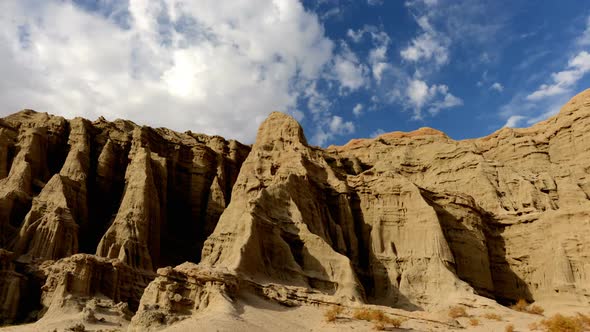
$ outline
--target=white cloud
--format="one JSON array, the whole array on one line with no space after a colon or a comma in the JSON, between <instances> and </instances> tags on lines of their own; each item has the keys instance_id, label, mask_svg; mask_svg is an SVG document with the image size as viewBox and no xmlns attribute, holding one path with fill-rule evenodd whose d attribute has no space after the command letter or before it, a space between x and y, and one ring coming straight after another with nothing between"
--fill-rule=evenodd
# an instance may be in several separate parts
<instances>
[{"instance_id":1,"label":"white cloud","mask_svg":"<svg viewBox=\"0 0 590 332\"><path fill-rule=\"evenodd\" d=\"M405 93L409 107L414 109L414 117L418 119L422 117L421 110L426 107L431 114L435 115L443 109L455 107L462 105L463 101L449 92L448 86L443 84L439 85L435 84L429 87L426 82L416 78L410 80L405 92Z\"/></svg>"},{"instance_id":2,"label":"white cloud","mask_svg":"<svg viewBox=\"0 0 590 332\"><path fill-rule=\"evenodd\" d=\"M357 43L361 41L365 33L367 32L365 28L357 30L348 29L347 31L347 35L353 42Z\"/></svg>"},{"instance_id":3,"label":"white cloud","mask_svg":"<svg viewBox=\"0 0 590 332\"><path fill-rule=\"evenodd\" d=\"M380 84L384 72L392 65L388 63L387 54L391 40L388 34L375 26L370 25L366 25L357 31L350 29L347 32L347 36L355 43L359 43L367 33L370 35L373 46L369 51L368 60L374 79Z\"/></svg>"},{"instance_id":4,"label":"white cloud","mask_svg":"<svg viewBox=\"0 0 590 332\"><path fill-rule=\"evenodd\" d=\"M416 79L412 80L407 88L406 93L410 101L414 106L414 107L419 109L432 97L430 97L428 85L423 81Z\"/></svg>"},{"instance_id":5,"label":"white cloud","mask_svg":"<svg viewBox=\"0 0 590 332\"><path fill-rule=\"evenodd\" d=\"M383 129L379 128L373 132L370 136L371 138L375 138L381 135L386 133Z\"/></svg>"},{"instance_id":6,"label":"white cloud","mask_svg":"<svg viewBox=\"0 0 590 332\"><path fill-rule=\"evenodd\" d=\"M355 116L357 117L363 114L364 106L362 104L358 103L359 104L356 104L352 111Z\"/></svg>"},{"instance_id":7,"label":"white cloud","mask_svg":"<svg viewBox=\"0 0 590 332\"><path fill-rule=\"evenodd\" d=\"M507 127L511 128L518 127L518 124L523 120L527 118L524 116L516 115L512 115L514 116L510 116L506 122L503 127Z\"/></svg>"},{"instance_id":8,"label":"white cloud","mask_svg":"<svg viewBox=\"0 0 590 332\"><path fill-rule=\"evenodd\" d=\"M338 116L333 116L330 122L329 127L330 133L340 135L352 134L355 130L354 125L351 121L344 121L342 117Z\"/></svg>"},{"instance_id":9,"label":"white cloud","mask_svg":"<svg viewBox=\"0 0 590 332\"><path fill-rule=\"evenodd\" d=\"M577 42L579 45L584 46L590 45L590 16L589 16L586 21L586 27L584 31L581 36L578 37Z\"/></svg>"},{"instance_id":10,"label":"white cloud","mask_svg":"<svg viewBox=\"0 0 590 332\"><path fill-rule=\"evenodd\" d=\"M448 53L449 40L443 35L436 32L428 20L428 16L423 16L417 19L417 23L422 28L423 33L413 39L407 47L400 51L400 54L405 60L413 62L426 61L433 60L438 66L445 64L449 61L449 51Z\"/></svg>"},{"instance_id":11,"label":"white cloud","mask_svg":"<svg viewBox=\"0 0 590 332\"><path fill-rule=\"evenodd\" d=\"M426 5L424 6L430 7L434 6L438 4L438 0L415 0L411 1L408 1L406 2L406 6L415 6L419 4Z\"/></svg>"},{"instance_id":12,"label":"white cloud","mask_svg":"<svg viewBox=\"0 0 590 332\"><path fill-rule=\"evenodd\" d=\"M378 6L383 4L384 0L367 0L367 3L371 6Z\"/></svg>"},{"instance_id":13,"label":"white cloud","mask_svg":"<svg viewBox=\"0 0 590 332\"><path fill-rule=\"evenodd\" d=\"M352 121L345 121L342 117L334 115L329 118L325 119L326 126L319 126L312 137L311 143L319 145L325 145L328 141L332 139L337 135L347 135L351 134L355 132L355 127Z\"/></svg>"},{"instance_id":14,"label":"white cloud","mask_svg":"<svg viewBox=\"0 0 590 332\"><path fill-rule=\"evenodd\" d=\"M308 103L319 113L331 105L319 94L308 93L308 89L321 79L323 72L336 64L342 75L342 85L353 90L360 85L358 72L342 59L334 61L333 42L325 36L317 15L306 11L298 0L266 0L237 2L229 0L202 0L198 1L160 0L99 1L97 12L90 12L68 1L55 0L39 1L0 0L0 72L5 79L0 82L0 99L4 112L10 113L26 107L66 116L127 118L142 124L221 135L250 142L254 139L258 121L274 110L288 111L302 119L304 114L297 110L298 100L309 97ZM343 120L342 128L350 128Z\"/></svg>"},{"instance_id":15,"label":"white cloud","mask_svg":"<svg viewBox=\"0 0 590 332\"><path fill-rule=\"evenodd\" d=\"M503 85L498 82L496 82L494 83L490 86L491 91L492 90L496 90L494 91L502 92L504 89Z\"/></svg>"},{"instance_id":16,"label":"white cloud","mask_svg":"<svg viewBox=\"0 0 590 332\"><path fill-rule=\"evenodd\" d=\"M378 83L380 83L384 72L391 66L387 61L387 53L390 41L388 34L382 31L375 31L371 33L373 41L374 48L370 50L369 55L369 62L371 66L372 70L373 76Z\"/></svg>"},{"instance_id":17,"label":"white cloud","mask_svg":"<svg viewBox=\"0 0 590 332\"><path fill-rule=\"evenodd\" d=\"M569 60L567 68L565 70L552 74L553 84L543 84L535 91L527 96L527 100L536 101L548 97L568 93L573 86L587 73L590 71L590 54L585 51L580 52L574 57Z\"/></svg>"},{"instance_id":18,"label":"white cloud","mask_svg":"<svg viewBox=\"0 0 590 332\"><path fill-rule=\"evenodd\" d=\"M333 70L338 81L343 89L349 89L350 91L354 91L364 86L367 82L366 73L368 69L359 60L357 56L353 53L345 42L343 42L342 47L343 51L335 57Z\"/></svg>"}]
</instances>

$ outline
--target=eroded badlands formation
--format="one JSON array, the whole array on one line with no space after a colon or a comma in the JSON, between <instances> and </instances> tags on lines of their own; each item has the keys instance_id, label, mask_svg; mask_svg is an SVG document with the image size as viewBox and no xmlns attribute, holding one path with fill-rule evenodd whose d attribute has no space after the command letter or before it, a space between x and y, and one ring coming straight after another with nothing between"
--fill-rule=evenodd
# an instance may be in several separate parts
<instances>
[{"instance_id":1,"label":"eroded badlands formation","mask_svg":"<svg viewBox=\"0 0 590 332\"><path fill-rule=\"evenodd\" d=\"M260 127L255 144L251 147L221 138L138 126L128 121L66 119L28 110L0 119L0 321L6 324L49 320L65 313L79 316L90 327L110 322L137 331L172 328L211 309L240 316L247 296L286 306L373 304L404 309L433 311L458 303L479 306L512 303L521 298L530 302L545 300L590 306L590 89L568 101L558 115L524 130L506 128L481 139L455 141L435 129L424 128L408 133L396 132L322 149L309 145L298 122L286 115L273 112Z\"/></svg>"}]
</instances>

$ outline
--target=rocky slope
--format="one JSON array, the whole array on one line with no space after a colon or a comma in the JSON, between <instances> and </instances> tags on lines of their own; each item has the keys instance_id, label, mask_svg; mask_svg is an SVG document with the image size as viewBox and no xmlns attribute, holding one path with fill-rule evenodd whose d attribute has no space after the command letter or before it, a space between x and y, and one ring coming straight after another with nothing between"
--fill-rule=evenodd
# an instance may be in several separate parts
<instances>
[{"instance_id":1,"label":"rocky slope","mask_svg":"<svg viewBox=\"0 0 590 332\"><path fill-rule=\"evenodd\" d=\"M158 330L191 317L200 317L210 306L239 317L238 299L249 294L280 305L372 304L412 310L434 310L458 303L481 306L512 303L521 298L531 301L548 300L590 305L590 89L576 96L554 117L525 129L504 129L481 139L455 141L435 129L424 128L408 133L394 132L323 149L308 145L299 123L283 113L272 113L260 127L253 147L220 138L141 127L127 121L66 119L26 110L0 120L0 320L6 323L35 320L72 307L88 319L99 298L125 325L134 314L128 330Z\"/></svg>"}]
</instances>

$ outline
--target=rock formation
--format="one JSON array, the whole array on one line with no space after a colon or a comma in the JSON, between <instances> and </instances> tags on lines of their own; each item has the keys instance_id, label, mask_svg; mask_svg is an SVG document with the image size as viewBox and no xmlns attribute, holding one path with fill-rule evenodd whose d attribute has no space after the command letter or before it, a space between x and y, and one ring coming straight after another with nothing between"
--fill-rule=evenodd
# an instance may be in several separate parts
<instances>
[{"instance_id":1,"label":"rock formation","mask_svg":"<svg viewBox=\"0 0 590 332\"><path fill-rule=\"evenodd\" d=\"M34 320L76 302L89 320L95 321L89 300L100 298L115 306L126 306L135 312L129 330L156 330L190 317L201 315L213 303L238 316L237 300L248 293L282 305L364 303L414 310L433 310L455 303L512 303L519 299L567 301L589 306L590 300L590 90L578 94L554 117L525 129L504 128L484 138L457 141L434 129L424 128L408 133L395 132L324 149L308 145L300 125L288 115L273 112L259 128L255 144L251 147L216 137L138 126L128 121L66 119L26 110L0 120L0 320L10 323Z\"/></svg>"},{"instance_id":2,"label":"rock formation","mask_svg":"<svg viewBox=\"0 0 590 332\"><path fill-rule=\"evenodd\" d=\"M27 298L24 310L47 310L49 305L68 295L87 297L100 293L117 302L123 301L136 309L145 286L155 277L155 268L199 259L201 248L231 196L231 190L250 148L237 142L188 132L183 134L164 129L154 129L138 126L128 121L107 122L102 118L94 122L78 118L71 120L25 110L0 120L0 208L0 246L3 250L1 275L2 291L0 315L5 322L27 319L27 313L19 312L25 294L33 294L35 306ZM128 290L130 281L139 289ZM82 252L94 256L79 256Z\"/></svg>"}]
</instances>

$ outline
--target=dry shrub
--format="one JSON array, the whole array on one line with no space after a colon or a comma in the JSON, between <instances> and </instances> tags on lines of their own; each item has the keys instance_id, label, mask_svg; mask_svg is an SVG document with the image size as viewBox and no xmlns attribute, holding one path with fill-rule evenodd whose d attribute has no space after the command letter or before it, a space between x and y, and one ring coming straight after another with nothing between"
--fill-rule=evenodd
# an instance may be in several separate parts
<instances>
[{"instance_id":1,"label":"dry shrub","mask_svg":"<svg viewBox=\"0 0 590 332\"><path fill-rule=\"evenodd\" d=\"M541 307L537 305L533 305L526 311L532 314L542 315L544 313L544 309Z\"/></svg>"},{"instance_id":2,"label":"dry shrub","mask_svg":"<svg viewBox=\"0 0 590 332\"><path fill-rule=\"evenodd\" d=\"M377 329L378 326L382 326L384 330L386 325L390 325L394 327L400 327L403 322L402 320L389 317L380 310L370 309L358 309L352 314L355 319L363 320L371 322L375 322L374 328Z\"/></svg>"},{"instance_id":3,"label":"dry shrub","mask_svg":"<svg viewBox=\"0 0 590 332\"><path fill-rule=\"evenodd\" d=\"M459 306L452 306L449 310L449 317L453 318L466 317L468 316L466 311L463 307Z\"/></svg>"},{"instance_id":4,"label":"dry shrub","mask_svg":"<svg viewBox=\"0 0 590 332\"><path fill-rule=\"evenodd\" d=\"M471 326L478 326L480 323L478 319L474 318L470 318L469 322Z\"/></svg>"},{"instance_id":5,"label":"dry shrub","mask_svg":"<svg viewBox=\"0 0 590 332\"><path fill-rule=\"evenodd\" d=\"M505 330L505 332L514 332L514 325L510 324L508 325L506 325Z\"/></svg>"},{"instance_id":6,"label":"dry shrub","mask_svg":"<svg viewBox=\"0 0 590 332\"><path fill-rule=\"evenodd\" d=\"M356 319L368 321L381 321L384 319L385 315L381 310L365 309L358 309L354 311L353 317Z\"/></svg>"},{"instance_id":7,"label":"dry shrub","mask_svg":"<svg viewBox=\"0 0 590 332\"><path fill-rule=\"evenodd\" d=\"M328 322L333 322L337 319L338 315L342 313L343 312L343 308L339 306L332 306L331 308L327 310L324 314L325 320Z\"/></svg>"},{"instance_id":8,"label":"dry shrub","mask_svg":"<svg viewBox=\"0 0 590 332\"><path fill-rule=\"evenodd\" d=\"M388 318L388 319L387 323L392 326L396 328L399 328L404 321L404 320L392 318Z\"/></svg>"},{"instance_id":9,"label":"dry shrub","mask_svg":"<svg viewBox=\"0 0 590 332\"><path fill-rule=\"evenodd\" d=\"M521 299L518 300L517 303L511 306L511 309L522 312L526 312L526 310L528 305L527 301L521 298Z\"/></svg>"},{"instance_id":10,"label":"dry shrub","mask_svg":"<svg viewBox=\"0 0 590 332\"><path fill-rule=\"evenodd\" d=\"M541 328L539 324L540 323L535 322L528 324L528 328L533 331L538 330L542 329Z\"/></svg>"},{"instance_id":11,"label":"dry shrub","mask_svg":"<svg viewBox=\"0 0 590 332\"><path fill-rule=\"evenodd\" d=\"M577 313L577 317L582 323L584 325L588 328L590 328L590 314L586 315L579 313Z\"/></svg>"},{"instance_id":12,"label":"dry shrub","mask_svg":"<svg viewBox=\"0 0 590 332\"><path fill-rule=\"evenodd\" d=\"M542 320L541 323L546 332L581 332L585 330L584 326L590 328L590 317L580 314L573 316L565 316L560 314L556 314L551 317L547 319Z\"/></svg>"},{"instance_id":13,"label":"dry shrub","mask_svg":"<svg viewBox=\"0 0 590 332\"><path fill-rule=\"evenodd\" d=\"M385 324L381 322L376 322L375 324L374 322L373 328L374 330L381 331L385 330L386 328Z\"/></svg>"},{"instance_id":14,"label":"dry shrub","mask_svg":"<svg viewBox=\"0 0 590 332\"><path fill-rule=\"evenodd\" d=\"M511 306L512 309L517 311L524 312L532 314L542 315L544 313L544 309L541 307L537 305L533 305L529 307L529 305L526 300L525 300L521 298L517 302L517 303Z\"/></svg>"},{"instance_id":15,"label":"dry shrub","mask_svg":"<svg viewBox=\"0 0 590 332\"><path fill-rule=\"evenodd\" d=\"M486 313L484 316L484 318L488 319L493 320L501 321L502 319L500 315L493 313Z\"/></svg>"}]
</instances>

